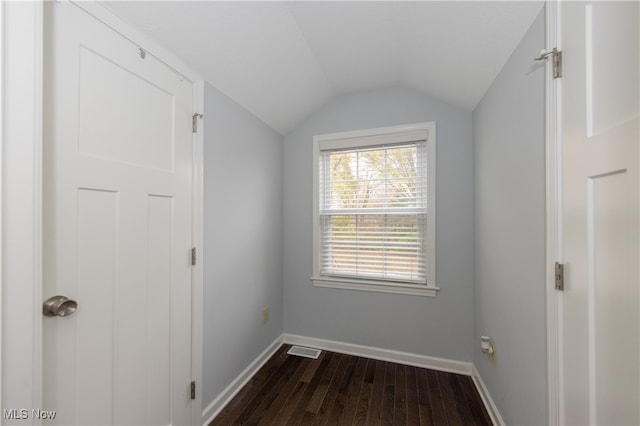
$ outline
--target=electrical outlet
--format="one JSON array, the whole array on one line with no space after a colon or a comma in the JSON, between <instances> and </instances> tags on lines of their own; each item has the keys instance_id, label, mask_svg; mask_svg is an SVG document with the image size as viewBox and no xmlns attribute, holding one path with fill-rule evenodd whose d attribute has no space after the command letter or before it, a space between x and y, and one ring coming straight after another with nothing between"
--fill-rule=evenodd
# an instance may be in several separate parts
<instances>
[{"instance_id":1,"label":"electrical outlet","mask_svg":"<svg viewBox=\"0 0 640 426\"><path fill-rule=\"evenodd\" d=\"M269 308L268 306L263 308L262 316L262 320L263 324L266 324L269 320Z\"/></svg>"}]
</instances>

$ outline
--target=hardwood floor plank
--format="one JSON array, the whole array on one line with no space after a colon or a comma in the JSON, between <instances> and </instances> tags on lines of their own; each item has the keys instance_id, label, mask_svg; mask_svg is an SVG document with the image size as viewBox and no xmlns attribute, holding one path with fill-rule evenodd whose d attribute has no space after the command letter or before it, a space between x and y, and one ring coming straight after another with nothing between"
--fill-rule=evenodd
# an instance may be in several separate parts
<instances>
[{"instance_id":1,"label":"hardwood floor plank","mask_svg":"<svg viewBox=\"0 0 640 426\"><path fill-rule=\"evenodd\" d=\"M420 424L419 402L418 393L418 387L416 371L416 367L410 366L406 366L406 387L407 391L406 398L407 413L406 422L407 426L419 426Z\"/></svg>"},{"instance_id":2,"label":"hardwood floor plank","mask_svg":"<svg viewBox=\"0 0 640 426\"><path fill-rule=\"evenodd\" d=\"M438 382L439 380L444 405L448 423L451 426L460 426L463 424L458 411L456 403L455 397L452 390L449 379L449 373L438 372Z\"/></svg>"},{"instance_id":3,"label":"hardwood floor plank","mask_svg":"<svg viewBox=\"0 0 640 426\"><path fill-rule=\"evenodd\" d=\"M419 414L421 426L431 426L435 424L433 417L433 413L430 398L430 391L428 384L427 369L416 368L418 394Z\"/></svg>"},{"instance_id":4,"label":"hardwood floor plank","mask_svg":"<svg viewBox=\"0 0 640 426\"><path fill-rule=\"evenodd\" d=\"M488 425L492 424L491 420L479 394L471 378L464 376L459 376L459 377L465 397L470 409L475 423L479 425L487 424Z\"/></svg>"},{"instance_id":5,"label":"hardwood floor plank","mask_svg":"<svg viewBox=\"0 0 640 426\"><path fill-rule=\"evenodd\" d=\"M282 425L287 425L298 403L305 393L309 385L310 384L302 381L298 381L300 382L296 383L289 397L285 402L281 410L277 414L271 423L271 425L277 426Z\"/></svg>"},{"instance_id":6,"label":"hardwood floor plank","mask_svg":"<svg viewBox=\"0 0 640 426\"><path fill-rule=\"evenodd\" d=\"M372 386L372 395L369 407L369 411L366 424L376 426L382 424L382 405L384 393L386 362L377 360L375 362L375 374Z\"/></svg>"},{"instance_id":7,"label":"hardwood floor plank","mask_svg":"<svg viewBox=\"0 0 640 426\"><path fill-rule=\"evenodd\" d=\"M280 392L290 378L303 360L301 357L289 357L282 365L273 376L269 378L266 389L261 398L257 398L248 405L236 421L244 425L256 425L274 400L277 398Z\"/></svg>"},{"instance_id":8,"label":"hardwood floor plank","mask_svg":"<svg viewBox=\"0 0 640 426\"><path fill-rule=\"evenodd\" d=\"M470 377L466 376L324 351L317 360L285 354L290 346L284 344L239 392L210 424L215 426L240 425L331 425L424 425L490 425L491 421Z\"/></svg>"},{"instance_id":9,"label":"hardwood floor plank","mask_svg":"<svg viewBox=\"0 0 640 426\"><path fill-rule=\"evenodd\" d=\"M331 413L336 403L343 381L343 377L350 375L354 365L355 365L355 361L354 357L346 355L343 358L335 373L324 400L319 409L314 422L315 425L324 425L328 424Z\"/></svg>"},{"instance_id":10,"label":"hardwood floor plank","mask_svg":"<svg viewBox=\"0 0 640 426\"><path fill-rule=\"evenodd\" d=\"M328 355L326 351L322 351L320 355L317 359L308 359L307 367L305 367L299 380L294 386L283 406L271 423L273 425L283 425L288 423L298 404L305 394L318 370L323 371L328 363L323 361L326 356L332 357L332 354Z\"/></svg>"},{"instance_id":11,"label":"hardwood floor plank","mask_svg":"<svg viewBox=\"0 0 640 426\"><path fill-rule=\"evenodd\" d=\"M362 387L364 386L364 382L368 360L365 358L358 357L357 360L353 376L349 383L343 417L339 419L339 424L352 425L354 421L359 405L358 405Z\"/></svg>"},{"instance_id":12,"label":"hardwood floor plank","mask_svg":"<svg viewBox=\"0 0 640 426\"><path fill-rule=\"evenodd\" d=\"M291 373L290 377L286 378L286 382L282 384L281 389L278 394L269 404L266 408L266 410L259 419L258 425L271 425L281 409L283 409L285 403L290 397L301 377L312 360L308 358L301 358L299 362Z\"/></svg>"},{"instance_id":13,"label":"hardwood floor plank","mask_svg":"<svg viewBox=\"0 0 640 426\"><path fill-rule=\"evenodd\" d=\"M315 372L309 384L306 388L303 394L295 408L292 412L290 417L286 424L291 426L300 424L306 411L306 408L328 366L336 354L332 353L326 353L321 363Z\"/></svg>"},{"instance_id":14,"label":"hardwood floor plank","mask_svg":"<svg viewBox=\"0 0 640 426\"><path fill-rule=\"evenodd\" d=\"M395 392L395 386L396 364L387 362L385 368L385 383L382 408L382 425L393 425Z\"/></svg>"},{"instance_id":15,"label":"hardwood floor plank","mask_svg":"<svg viewBox=\"0 0 640 426\"><path fill-rule=\"evenodd\" d=\"M430 404L433 416L433 424L437 426L448 425L448 422L442 395L438 379L437 372L432 370L427 370L427 383L429 391L429 396Z\"/></svg>"},{"instance_id":16,"label":"hardwood floor plank","mask_svg":"<svg viewBox=\"0 0 640 426\"><path fill-rule=\"evenodd\" d=\"M472 415L461 386L459 379L459 375L449 373L447 374L449 381L449 383L453 393L456 404L457 409L462 425L476 425Z\"/></svg>"},{"instance_id":17,"label":"hardwood floor plank","mask_svg":"<svg viewBox=\"0 0 640 426\"><path fill-rule=\"evenodd\" d=\"M245 408L260 392L269 378L284 362L287 356L286 352L290 346L284 344L276 352L263 366L246 385L238 393L216 417L210 424L210 426L226 426L233 423Z\"/></svg>"},{"instance_id":18,"label":"hardwood floor plank","mask_svg":"<svg viewBox=\"0 0 640 426\"><path fill-rule=\"evenodd\" d=\"M406 366L402 365L396 365L395 387L394 410L393 424L399 426L403 426L407 424L407 395L406 372Z\"/></svg>"},{"instance_id":19,"label":"hardwood floor plank","mask_svg":"<svg viewBox=\"0 0 640 426\"><path fill-rule=\"evenodd\" d=\"M357 404L357 410L354 416L353 424L358 426L366 424L372 392L376 361L370 359L366 359L366 369Z\"/></svg>"},{"instance_id":20,"label":"hardwood floor plank","mask_svg":"<svg viewBox=\"0 0 640 426\"><path fill-rule=\"evenodd\" d=\"M305 411L303 416L300 420L299 425L303 426L310 425L314 424L316 416L317 415L308 411Z\"/></svg>"},{"instance_id":21,"label":"hardwood floor plank","mask_svg":"<svg viewBox=\"0 0 640 426\"><path fill-rule=\"evenodd\" d=\"M301 382L309 383L312 379L315 373L327 352L323 350L320 355L317 359L310 363L308 367L305 370L300 380Z\"/></svg>"},{"instance_id":22,"label":"hardwood floor plank","mask_svg":"<svg viewBox=\"0 0 640 426\"><path fill-rule=\"evenodd\" d=\"M332 405L331 409L326 411L330 413L324 425L350 425L354 417L347 412L349 401L350 394L357 392L359 393L360 386L364 372L360 373L360 378L357 378L358 374L357 366L359 358L354 356L351 356L337 393L336 398ZM357 391L353 391L355 387L357 387ZM357 380L359 383L355 383Z\"/></svg>"},{"instance_id":23,"label":"hardwood floor plank","mask_svg":"<svg viewBox=\"0 0 640 426\"><path fill-rule=\"evenodd\" d=\"M367 359L367 367L365 372L364 381L366 383L373 384L375 376L376 364L377 361L372 359Z\"/></svg>"},{"instance_id":24,"label":"hardwood floor plank","mask_svg":"<svg viewBox=\"0 0 640 426\"><path fill-rule=\"evenodd\" d=\"M339 365L345 358L343 354L336 353L324 373L306 409L306 411L316 414L318 413L334 377L336 371Z\"/></svg>"}]
</instances>

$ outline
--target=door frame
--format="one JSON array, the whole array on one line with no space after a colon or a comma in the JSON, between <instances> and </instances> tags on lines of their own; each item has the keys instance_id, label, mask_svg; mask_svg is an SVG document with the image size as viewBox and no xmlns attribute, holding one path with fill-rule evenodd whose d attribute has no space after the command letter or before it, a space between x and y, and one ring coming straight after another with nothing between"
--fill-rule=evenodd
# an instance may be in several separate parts
<instances>
[{"instance_id":1,"label":"door frame","mask_svg":"<svg viewBox=\"0 0 640 426\"><path fill-rule=\"evenodd\" d=\"M1 66L3 91L1 119L2 136L1 169L1 216L2 253L0 258L2 302L0 306L0 350L2 362L0 372L2 386L0 404L1 409L41 407L41 312L38 308L42 302L42 282L41 265L42 231L41 227L42 195L42 34L43 15L41 2L1 2L2 26Z\"/></svg>"},{"instance_id":2,"label":"door frame","mask_svg":"<svg viewBox=\"0 0 640 426\"><path fill-rule=\"evenodd\" d=\"M43 243L42 220L42 154L43 132L42 118L43 104L43 3L35 2L0 2L0 40L1 46L0 67L2 102L0 106L0 129L2 136L2 148L0 155L1 190L0 195L0 234L2 241L0 248L0 356L0 410L14 408L42 408L42 315L40 307L42 302L42 251ZM204 79L178 58L138 30L125 23L102 6L94 2L74 2L74 4L167 65L193 83L193 111L202 113L204 105ZM202 424L202 322L203 266L200 262L192 268L192 379L198 383L196 397L192 404L192 423ZM200 130L193 135L192 242L203 259L203 125ZM16 344L16 337L20 337L20 344ZM15 325L10 330L8 324Z\"/></svg>"},{"instance_id":3,"label":"door frame","mask_svg":"<svg viewBox=\"0 0 640 426\"><path fill-rule=\"evenodd\" d=\"M548 425L563 425L562 376L562 330L561 326L562 292L555 290L555 262L563 263L562 254L562 167L561 100L562 78L554 79L551 61L547 61L545 77L545 154L546 232L546 269L545 273L546 303L547 361L547 385ZM545 4L545 50L550 51L555 47L561 51L561 0L548 0Z\"/></svg>"}]
</instances>

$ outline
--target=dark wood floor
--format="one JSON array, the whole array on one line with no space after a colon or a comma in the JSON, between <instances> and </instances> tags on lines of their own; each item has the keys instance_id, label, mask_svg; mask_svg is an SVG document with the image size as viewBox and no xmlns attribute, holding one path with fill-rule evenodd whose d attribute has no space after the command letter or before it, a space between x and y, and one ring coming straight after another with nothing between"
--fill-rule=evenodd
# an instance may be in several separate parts
<instances>
[{"instance_id":1,"label":"dark wood floor","mask_svg":"<svg viewBox=\"0 0 640 426\"><path fill-rule=\"evenodd\" d=\"M283 345L212 422L209 426L228 425L464 425L491 425L490 420L470 377L325 351L315 360L286 354L290 345Z\"/></svg>"}]
</instances>

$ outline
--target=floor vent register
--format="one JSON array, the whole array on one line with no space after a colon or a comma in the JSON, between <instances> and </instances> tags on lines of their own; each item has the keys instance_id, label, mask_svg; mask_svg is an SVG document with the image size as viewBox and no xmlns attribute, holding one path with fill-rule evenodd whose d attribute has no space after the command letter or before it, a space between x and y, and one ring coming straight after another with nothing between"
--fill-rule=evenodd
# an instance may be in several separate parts
<instances>
[{"instance_id":1,"label":"floor vent register","mask_svg":"<svg viewBox=\"0 0 640 426\"><path fill-rule=\"evenodd\" d=\"M286 353L293 355L316 359L318 358L322 351L318 349L299 346L292 346L290 350Z\"/></svg>"}]
</instances>

